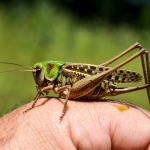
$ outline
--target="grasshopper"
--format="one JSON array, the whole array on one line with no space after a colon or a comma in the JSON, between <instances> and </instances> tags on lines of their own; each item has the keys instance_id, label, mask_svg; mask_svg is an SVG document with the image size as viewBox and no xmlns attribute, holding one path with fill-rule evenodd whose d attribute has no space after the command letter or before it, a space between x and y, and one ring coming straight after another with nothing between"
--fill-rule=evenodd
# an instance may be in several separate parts
<instances>
[{"instance_id":1,"label":"grasshopper","mask_svg":"<svg viewBox=\"0 0 150 150\"><path fill-rule=\"evenodd\" d=\"M96 65L80 63L72 63L60 61L46 61L37 63L32 67L28 67L33 69L31 70L23 70L26 71L32 71L36 84L37 89L37 93L33 99L33 103L31 107L23 112L31 110L35 105L40 96L44 93L48 94L48 91L53 90L57 94L61 96L65 97L65 101L62 114L60 117L61 119L65 115L68 99L79 99L77 98L86 99L100 99L107 96L115 96L126 93L139 90L146 88L148 96L150 103L150 76L149 61L148 52L138 43L136 43L130 47L126 50L117 56L106 62L100 65ZM143 71L144 73L145 83L146 84L134 87L118 88L117 87L116 83L131 83L138 82L142 80L142 76L138 73L134 71L122 69L118 69L137 57L141 56ZM112 68L107 66L127 53L137 48L140 50L123 62ZM144 58L144 54L146 58L146 66L145 63ZM22 69L17 71L23 71ZM12 62L8 64L13 64ZM17 65L19 64L14 64ZM24 65L19 65L22 66Z\"/></svg>"}]
</instances>

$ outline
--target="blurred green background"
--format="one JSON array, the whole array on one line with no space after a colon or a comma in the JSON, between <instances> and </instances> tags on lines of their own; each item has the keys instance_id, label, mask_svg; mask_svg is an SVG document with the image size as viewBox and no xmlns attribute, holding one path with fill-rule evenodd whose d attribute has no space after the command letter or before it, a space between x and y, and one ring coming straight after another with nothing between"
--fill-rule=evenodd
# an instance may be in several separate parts
<instances>
[{"instance_id":1,"label":"blurred green background","mask_svg":"<svg viewBox=\"0 0 150 150\"><path fill-rule=\"evenodd\" d=\"M144 46L148 52L150 49L150 6L148 1L144 0L125 0L121 1L117 0L108 0L102 1L98 0L84 1L75 0L37 1L32 1L0 0L0 62L11 62L29 66L33 66L37 62L52 60L60 60L68 62L96 64L100 64L112 58L136 42L138 42ZM31 101L36 93L35 83L31 72L12 72L8 73L0 73L0 117L12 109ZM113 99L125 101L137 105L150 111L146 90L141 90L139 91L121 95L113 98ZM141 62L140 58L138 58L121 68L137 71L142 74ZM0 64L0 71L23 69L27 69L22 67L4 64ZM137 50L135 50L109 66L114 66L131 56ZM134 84L126 84L120 86L135 86L144 84L144 80L142 82ZM48 96L56 96L52 91Z\"/></svg>"}]
</instances>

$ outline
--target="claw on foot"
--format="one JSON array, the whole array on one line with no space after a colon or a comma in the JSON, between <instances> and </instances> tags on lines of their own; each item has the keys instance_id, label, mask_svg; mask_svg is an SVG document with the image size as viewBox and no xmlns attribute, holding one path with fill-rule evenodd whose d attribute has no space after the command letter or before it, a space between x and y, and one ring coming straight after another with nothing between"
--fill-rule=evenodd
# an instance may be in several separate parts
<instances>
[{"instance_id":1,"label":"claw on foot","mask_svg":"<svg viewBox=\"0 0 150 150\"><path fill-rule=\"evenodd\" d=\"M60 117L60 119L64 119L63 118L65 114L65 113L64 111Z\"/></svg>"},{"instance_id":2,"label":"claw on foot","mask_svg":"<svg viewBox=\"0 0 150 150\"><path fill-rule=\"evenodd\" d=\"M32 109L33 108L29 108L24 111L22 112L25 113Z\"/></svg>"}]
</instances>

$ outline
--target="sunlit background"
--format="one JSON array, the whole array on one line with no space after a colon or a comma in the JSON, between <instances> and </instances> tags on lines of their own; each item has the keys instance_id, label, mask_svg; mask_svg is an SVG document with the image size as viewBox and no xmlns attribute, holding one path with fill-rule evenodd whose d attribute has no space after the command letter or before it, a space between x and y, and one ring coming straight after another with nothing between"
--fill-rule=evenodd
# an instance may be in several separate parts
<instances>
[{"instance_id":1,"label":"sunlit background","mask_svg":"<svg viewBox=\"0 0 150 150\"><path fill-rule=\"evenodd\" d=\"M11 62L29 66L33 66L37 62L52 60L59 60L69 62L94 64L98 65L107 61L123 51L136 42L139 42L146 50L150 52L150 4L148 0L104 0L106 1L98 0L92 0L88 1L82 0L57 0L27 1L25 2L17 0L0 0L0 62ZM31 72L13 72L9 73L0 73L0 117L12 109L31 101L36 93L35 83ZM139 91L121 95L116 97L112 97L112 99L125 101L149 110L149 105L146 90L141 90ZM141 60L138 58L121 68L137 71L142 74ZM4 71L20 69L27 69L22 67L4 64L0 64L0 71ZM109 66L115 66L136 52L135 50L128 54ZM135 86L144 84L144 80L142 82L134 84L126 84L120 86ZM49 96L58 96L51 92L50 92Z\"/></svg>"}]
</instances>

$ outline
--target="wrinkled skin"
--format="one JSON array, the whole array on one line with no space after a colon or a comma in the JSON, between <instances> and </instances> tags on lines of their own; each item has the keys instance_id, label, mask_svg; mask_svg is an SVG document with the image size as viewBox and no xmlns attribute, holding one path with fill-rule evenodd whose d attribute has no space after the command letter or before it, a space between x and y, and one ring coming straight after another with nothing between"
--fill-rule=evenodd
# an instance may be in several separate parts
<instances>
[{"instance_id":1,"label":"wrinkled skin","mask_svg":"<svg viewBox=\"0 0 150 150\"><path fill-rule=\"evenodd\" d=\"M31 106L31 103L30 103L19 108L1 118L0 119L0 149L3 150L11 149L14 150L26 149L33 150L51 150L55 149L72 150L77 149L82 150L112 150L150 150L150 112L144 111L147 115L147 116L143 113L135 108L131 108L124 111L119 111L115 106L114 108L113 103L105 102L90 102L68 101L68 109L63 119L60 122L60 117L62 113L64 99L48 98L42 98L37 101L36 107L24 114L22 112Z\"/></svg>"}]
</instances>

